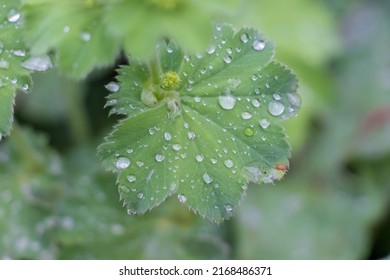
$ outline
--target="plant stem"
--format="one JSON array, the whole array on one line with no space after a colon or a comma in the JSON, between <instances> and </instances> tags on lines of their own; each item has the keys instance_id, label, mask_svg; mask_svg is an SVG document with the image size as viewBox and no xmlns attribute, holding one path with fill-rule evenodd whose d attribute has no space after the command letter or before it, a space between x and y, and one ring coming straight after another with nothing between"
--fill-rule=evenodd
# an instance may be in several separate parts
<instances>
[{"instance_id":1,"label":"plant stem","mask_svg":"<svg viewBox=\"0 0 390 280\"><path fill-rule=\"evenodd\" d=\"M150 68L152 79L152 83L155 85L159 85L160 81L160 68L159 61L157 57L157 55L154 55L150 61Z\"/></svg>"}]
</instances>

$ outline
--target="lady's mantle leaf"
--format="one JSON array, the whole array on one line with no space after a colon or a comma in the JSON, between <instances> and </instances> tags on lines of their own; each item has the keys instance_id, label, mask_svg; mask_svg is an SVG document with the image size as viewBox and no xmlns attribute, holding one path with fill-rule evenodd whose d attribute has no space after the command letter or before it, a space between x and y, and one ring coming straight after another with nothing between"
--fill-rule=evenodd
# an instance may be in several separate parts
<instances>
[{"instance_id":1,"label":"lady's mantle leaf","mask_svg":"<svg viewBox=\"0 0 390 280\"><path fill-rule=\"evenodd\" d=\"M27 51L21 40L20 41L23 22L23 18L18 9L19 7L19 1L9 0L0 0L0 141L3 134L7 136L10 132L13 119L13 108L16 91L18 89L25 91L28 91L31 86L31 79L28 75L29 72L28 65L24 62L29 60ZM28 67L24 68L23 65Z\"/></svg>"},{"instance_id":2,"label":"lady's mantle leaf","mask_svg":"<svg viewBox=\"0 0 390 280\"><path fill-rule=\"evenodd\" d=\"M128 209L128 214L143 213L158 205L171 195L177 193L179 201L189 206L192 210L213 221L218 222L230 217L239 203L248 182L269 183L282 178L288 166L289 147L279 121L295 115L300 106L300 97L295 93L297 85L295 76L283 66L273 60L273 45L253 29L242 29L236 33L229 25L218 26L213 43L205 53L199 53L193 56L186 54L172 42L160 44L157 59L148 65L133 59L130 64L119 69L118 84L113 82L106 86L112 93L107 104L112 106L111 112L128 116L118 124L113 132L98 149L105 167L118 173L118 182L120 195Z\"/></svg>"}]
</instances>

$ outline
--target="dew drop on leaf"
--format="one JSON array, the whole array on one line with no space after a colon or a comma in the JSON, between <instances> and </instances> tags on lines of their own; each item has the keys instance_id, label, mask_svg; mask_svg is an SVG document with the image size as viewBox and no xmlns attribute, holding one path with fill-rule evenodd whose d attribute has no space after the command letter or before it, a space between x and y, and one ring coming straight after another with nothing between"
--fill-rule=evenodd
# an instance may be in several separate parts
<instances>
[{"instance_id":1,"label":"dew drop on leaf","mask_svg":"<svg viewBox=\"0 0 390 280\"><path fill-rule=\"evenodd\" d=\"M287 93L287 98L290 104L291 104L297 107L300 107L301 103L301 100L299 96L297 95L295 95L291 93Z\"/></svg>"},{"instance_id":2,"label":"dew drop on leaf","mask_svg":"<svg viewBox=\"0 0 390 280\"><path fill-rule=\"evenodd\" d=\"M173 144L172 147L173 150L177 151L181 150L181 145L179 144Z\"/></svg>"},{"instance_id":3,"label":"dew drop on leaf","mask_svg":"<svg viewBox=\"0 0 390 280\"><path fill-rule=\"evenodd\" d=\"M129 215L133 215L137 214L136 210L128 208L127 210L127 214Z\"/></svg>"},{"instance_id":4,"label":"dew drop on leaf","mask_svg":"<svg viewBox=\"0 0 390 280\"><path fill-rule=\"evenodd\" d=\"M196 161L198 162L202 162L204 160L204 156L201 154L197 154L195 157Z\"/></svg>"},{"instance_id":5,"label":"dew drop on leaf","mask_svg":"<svg viewBox=\"0 0 390 280\"><path fill-rule=\"evenodd\" d=\"M224 161L224 165L228 168L232 168L234 164L232 160L230 159L228 159Z\"/></svg>"},{"instance_id":6,"label":"dew drop on leaf","mask_svg":"<svg viewBox=\"0 0 390 280\"><path fill-rule=\"evenodd\" d=\"M240 40L244 43L247 43L249 39L248 35L245 33L244 33L240 36Z\"/></svg>"},{"instance_id":7,"label":"dew drop on leaf","mask_svg":"<svg viewBox=\"0 0 390 280\"><path fill-rule=\"evenodd\" d=\"M256 40L252 43L254 44L252 45L254 50L257 51L262 51L265 47L265 42L261 40Z\"/></svg>"},{"instance_id":8,"label":"dew drop on leaf","mask_svg":"<svg viewBox=\"0 0 390 280\"><path fill-rule=\"evenodd\" d=\"M155 159L158 163L159 162L163 161L165 157L161 154L156 154Z\"/></svg>"},{"instance_id":9,"label":"dew drop on leaf","mask_svg":"<svg viewBox=\"0 0 390 280\"><path fill-rule=\"evenodd\" d=\"M224 207L226 211L226 212L230 213L234 210L233 209L232 205L228 204L225 204Z\"/></svg>"},{"instance_id":10,"label":"dew drop on leaf","mask_svg":"<svg viewBox=\"0 0 390 280\"><path fill-rule=\"evenodd\" d=\"M187 199L185 195L181 194L179 194L178 197L179 202L184 203L188 200Z\"/></svg>"},{"instance_id":11,"label":"dew drop on leaf","mask_svg":"<svg viewBox=\"0 0 390 280\"><path fill-rule=\"evenodd\" d=\"M10 13L9 13L7 18L9 22L14 23L18 21L21 17L21 14L15 11L16 10L11 10Z\"/></svg>"},{"instance_id":12,"label":"dew drop on leaf","mask_svg":"<svg viewBox=\"0 0 390 280\"><path fill-rule=\"evenodd\" d=\"M266 129L270 124L270 123L267 119L263 119L259 121L260 126L264 129Z\"/></svg>"},{"instance_id":13,"label":"dew drop on leaf","mask_svg":"<svg viewBox=\"0 0 390 280\"><path fill-rule=\"evenodd\" d=\"M213 180L208 173L204 173L203 175L203 179L206 184L210 184Z\"/></svg>"},{"instance_id":14,"label":"dew drop on leaf","mask_svg":"<svg viewBox=\"0 0 390 280\"><path fill-rule=\"evenodd\" d=\"M128 175L130 176L127 176L127 180L131 183L136 181L136 176L132 175Z\"/></svg>"},{"instance_id":15,"label":"dew drop on leaf","mask_svg":"<svg viewBox=\"0 0 390 280\"><path fill-rule=\"evenodd\" d=\"M233 96L228 95L226 96L219 96L218 98L219 104L223 109L228 110L229 110L233 109L235 104L236 100Z\"/></svg>"},{"instance_id":16,"label":"dew drop on leaf","mask_svg":"<svg viewBox=\"0 0 390 280\"><path fill-rule=\"evenodd\" d=\"M106 86L105 84L105 88L111 92L117 92L119 89L120 88L118 84L114 82L112 82L108 83Z\"/></svg>"},{"instance_id":17,"label":"dew drop on leaf","mask_svg":"<svg viewBox=\"0 0 390 280\"><path fill-rule=\"evenodd\" d=\"M137 196L139 199L143 199L144 198L144 194L141 192L137 194Z\"/></svg>"},{"instance_id":18,"label":"dew drop on leaf","mask_svg":"<svg viewBox=\"0 0 390 280\"><path fill-rule=\"evenodd\" d=\"M248 112L243 112L241 115L242 119L246 120L252 118L252 114Z\"/></svg>"},{"instance_id":19,"label":"dew drop on leaf","mask_svg":"<svg viewBox=\"0 0 390 280\"><path fill-rule=\"evenodd\" d=\"M116 163L116 168L120 170L122 170L128 167L130 164L131 163L129 159L125 157L122 157L118 158L118 159Z\"/></svg>"},{"instance_id":20,"label":"dew drop on leaf","mask_svg":"<svg viewBox=\"0 0 390 280\"><path fill-rule=\"evenodd\" d=\"M187 133L188 139L192 141L193 140L194 140L196 136L195 132L191 131Z\"/></svg>"},{"instance_id":21,"label":"dew drop on leaf","mask_svg":"<svg viewBox=\"0 0 390 280\"><path fill-rule=\"evenodd\" d=\"M229 64L233 61L232 60L231 56L227 55L226 54L223 58L224 62L228 64Z\"/></svg>"},{"instance_id":22,"label":"dew drop on leaf","mask_svg":"<svg viewBox=\"0 0 390 280\"><path fill-rule=\"evenodd\" d=\"M277 93L273 94L274 101L275 100L277 101L281 100L281 96L278 94Z\"/></svg>"},{"instance_id":23,"label":"dew drop on leaf","mask_svg":"<svg viewBox=\"0 0 390 280\"><path fill-rule=\"evenodd\" d=\"M256 99L252 99L252 105L257 108L260 107L261 104L259 100L255 98Z\"/></svg>"},{"instance_id":24,"label":"dew drop on leaf","mask_svg":"<svg viewBox=\"0 0 390 280\"><path fill-rule=\"evenodd\" d=\"M279 102L273 101L271 101L268 106L268 110L270 114L274 116L278 116L282 114L284 112L285 108L283 104Z\"/></svg>"},{"instance_id":25,"label":"dew drop on leaf","mask_svg":"<svg viewBox=\"0 0 390 280\"><path fill-rule=\"evenodd\" d=\"M171 134L169 132L165 132L164 134L164 138L166 141L170 141L171 139Z\"/></svg>"},{"instance_id":26,"label":"dew drop on leaf","mask_svg":"<svg viewBox=\"0 0 390 280\"><path fill-rule=\"evenodd\" d=\"M209 54L213 54L215 52L216 48L216 46L214 45L212 45L208 48L207 53Z\"/></svg>"},{"instance_id":27,"label":"dew drop on leaf","mask_svg":"<svg viewBox=\"0 0 390 280\"><path fill-rule=\"evenodd\" d=\"M43 71L47 70L52 67L52 63L49 57L50 56L44 55L43 56L39 56L31 57L21 63L21 66L26 69L36 71Z\"/></svg>"},{"instance_id":28,"label":"dew drop on leaf","mask_svg":"<svg viewBox=\"0 0 390 280\"><path fill-rule=\"evenodd\" d=\"M92 37L90 33L88 32L81 32L80 35L81 39L85 42L89 42L90 41Z\"/></svg>"}]
</instances>

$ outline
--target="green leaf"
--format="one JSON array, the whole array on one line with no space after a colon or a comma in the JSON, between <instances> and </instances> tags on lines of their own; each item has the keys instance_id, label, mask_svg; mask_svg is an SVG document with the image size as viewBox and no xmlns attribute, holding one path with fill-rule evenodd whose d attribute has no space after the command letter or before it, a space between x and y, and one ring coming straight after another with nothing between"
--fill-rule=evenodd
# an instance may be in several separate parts
<instances>
[{"instance_id":1,"label":"green leaf","mask_svg":"<svg viewBox=\"0 0 390 280\"><path fill-rule=\"evenodd\" d=\"M37 55L41 55L46 53L53 48L57 51L58 59L58 63L62 71L71 76L78 78L83 78L95 67L107 65L112 63L119 51L120 41L117 37L112 36L106 27L105 21L101 19L105 15L106 4L100 3L93 1L82 1L76 0L68 1L46 0L40 1L30 0L25 2L23 9L26 19L26 39L31 46L31 52Z\"/></svg>"},{"instance_id":2,"label":"green leaf","mask_svg":"<svg viewBox=\"0 0 390 280\"><path fill-rule=\"evenodd\" d=\"M53 236L55 231L56 222L55 211L63 182L61 177L62 173L62 165L57 155L47 147L47 141L41 136L29 130L15 126L12 137L0 146L0 259L50 259L55 258L56 244Z\"/></svg>"},{"instance_id":3,"label":"green leaf","mask_svg":"<svg viewBox=\"0 0 390 280\"><path fill-rule=\"evenodd\" d=\"M10 132L13 119L13 107L17 88L27 92L31 86L31 78L28 76L29 70L22 67L21 63L27 58L27 51L21 39L23 23L22 15L19 11L19 1L5 0L1 0L0 3L1 8L0 13L0 140L3 135L8 135Z\"/></svg>"},{"instance_id":4,"label":"green leaf","mask_svg":"<svg viewBox=\"0 0 390 280\"><path fill-rule=\"evenodd\" d=\"M130 65L120 68L118 80L121 84L111 83L106 87L114 93L109 96L108 105L112 106L111 112L128 116L118 124L98 150L105 167L118 173L119 192L130 214L143 213L163 202L169 196L177 192L179 201L185 204L195 212L215 222L231 217L245 191L248 182L269 183L282 178L288 165L290 150L279 122L295 115L300 107L300 97L295 93L297 86L295 76L286 68L273 60L273 45L253 29L242 29L236 33L229 25L218 26L214 41L207 51L191 56L184 53L174 42L160 43L157 58L148 65L136 60L131 60Z\"/></svg>"}]
</instances>

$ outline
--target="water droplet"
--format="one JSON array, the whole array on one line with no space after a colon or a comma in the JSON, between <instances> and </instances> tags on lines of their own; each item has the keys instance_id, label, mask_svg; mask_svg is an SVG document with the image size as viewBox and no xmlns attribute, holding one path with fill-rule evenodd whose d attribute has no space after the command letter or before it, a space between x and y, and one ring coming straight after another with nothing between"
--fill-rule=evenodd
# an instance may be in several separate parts
<instances>
[{"instance_id":1,"label":"water droplet","mask_svg":"<svg viewBox=\"0 0 390 280\"><path fill-rule=\"evenodd\" d=\"M245 33L244 33L240 36L240 40L244 43L247 43L249 39L248 35Z\"/></svg>"},{"instance_id":2,"label":"water droplet","mask_svg":"<svg viewBox=\"0 0 390 280\"><path fill-rule=\"evenodd\" d=\"M120 170L122 170L128 167L130 164L131 163L129 159L125 157L122 157L118 158L118 159L116 163L116 168Z\"/></svg>"},{"instance_id":3,"label":"water droplet","mask_svg":"<svg viewBox=\"0 0 390 280\"><path fill-rule=\"evenodd\" d=\"M63 29L64 34L65 33L68 33L70 31L70 27L69 26L65 26Z\"/></svg>"},{"instance_id":4,"label":"water droplet","mask_svg":"<svg viewBox=\"0 0 390 280\"><path fill-rule=\"evenodd\" d=\"M264 129L266 129L270 124L270 123L267 119L263 119L259 121L260 126Z\"/></svg>"},{"instance_id":5,"label":"water droplet","mask_svg":"<svg viewBox=\"0 0 390 280\"><path fill-rule=\"evenodd\" d=\"M16 84L17 82L17 78L12 78L11 81L12 84Z\"/></svg>"},{"instance_id":6,"label":"water droplet","mask_svg":"<svg viewBox=\"0 0 390 280\"><path fill-rule=\"evenodd\" d=\"M224 165L228 168L232 168L234 164L232 160L230 159L228 159L224 161Z\"/></svg>"},{"instance_id":7,"label":"water droplet","mask_svg":"<svg viewBox=\"0 0 390 280\"><path fill-rule=\"evenodd\" d=\"M133 215L137 214L136 210L128 208L127 210L127 214L129 215Z\"/></svg>"},{"instance_id":8,"label":"water droplet","mask_svg":"<svg viewBox=\"0 0 390 280\"><path fill-rule=\"evenodd\" d=\"M142 167L144 164L144 162L142 161L137 161L136 164L138 167Z\"/></svg>"},{"instance_id":9,"label":"water droplet","mask_svg":"<svg viewBox=\"0 0 390 280\"><path fill-rule=\"evenodd\" d=\"M194 101L197 103L201 102L201 98L197 96L195 98L194 96Z\"/></svg>"},{"instance_id":10,"label":"water droplet","mask_svg":"<svg viewBox=\"0 0 390 280\"><path fill-rule=\"evenodd\" d=\"M179 194L178 197L179 202L184 203L188 200L187 199L185 195L181 194Z\"/></svg>"},{"instance_id":11,"label":"water droplet","mask_svg":"<svg viewBox=\"0 0 390 280\"><path fill-rule=\"evenodd\" d=\"M218 162L217 159L213 158L211 158L211 160L212 164L216 164Z\"/></svg>"},{"instance_id":12,"label":"water droplet","mask_svg":"<svg viewBox=\"0 0 390 280\"><path fill-rule=\"evenodd\" d=\"M9 13L7 18L9 22L14 23L18 21L21 17L21 14L20 13L15 11L16 10L11 10Z\"/></svg>"},{"instance_id":13,"label":"water droplet","mask_svg":"<svg viewBox=\"0 0 390 280\"><path fill-rule=\"evenodd\" d=\"M50 59L49 56L45 55L41 56L37 56L28 58L28 59L21 63L21 66L26 69L30 70L39 71L44 71L52 67L52 64Z\"/></svg>"},{"instance_id":14,"label":"water droplet","mask_svg":"<svg viewBox=\"0 0 390 280\"><path fill-rule=\"evenodd\" d=\"M156 154L155 159L158 163L159 162L163 161L165 157L161 154Z\"/></svg>"},{"instance_id":15,"label":"water droplet","mask_svg":"<svg viewBox=\"0 0 390 280\"><path fill-rule=\"evenodd\" d=\"M230 64L232 62L232 58L228 55L225 55L223 58L224 62L228 64Z\"/></svg>"},{"instance_id":16,"label":"water droplet","mask_svg":"<svg viewBox=\"0 0 390 280\"><path fill-rule=\"evenodd\" d=\"M295 95L291 93L287 93L287 97L290 104L297 107L300 107L301 103L301 99L299 95Z\"/></svg>"},{"instance_id":17,"label":"water droplet","mask_svg":"<svg viewBox=\"0 0 390 280\"><path fill-rule=\"evenodd\" d=\"M148 131L149 135L153 135L156 131L156 129L154 128L149 128Z\"/></svg>"},{"instance_id":18,"label":"water droplet","mask_svg":"<svg viewBox=\"0 0 390 280\"><path fill-rule=\"evenodd\" d=\"M171 54L173 52L173 48L169 47L166 48L167 53Z\"/></svg>"},{"instance_id":19,"label":"water droplet","mask_svg":"<svg viewBox=\"0 0 390 280\"><path fill-rule=\"evenodd\" d=\"M172 147L173 150L177 151L181 150L181 145L179 144L173 144Z\"/></svg>"},{"instance_id":20,"label":"water droplet","mask_svg":"<svg viewBox=\"0 0 390 280\"><path fill-rule=\"evenodd\" d=\"M239 78L229 78L228 81L229 87L233 89L235 89L240 85L241 81ZM229 92L230 94L230 91Z\"/></svg>"},{"instance_id":21,"label":"water droplet","mask_svg":"<svg viewBox=\"0 0 390 280\"><path fill-rule=\"evenodd\" d=\"M23 50L13 50L12 53L16 56L20 57L24 57L26 56L26 52Z\"/></svg>"},{"instance_id":22,"label":"water droplet","mask_svg":"<svg viewBox=\"0 0 390 280\"><path fill-rule=\"evenodd\" d=\"M130 176L127 176L127 180L131 183L136 181L136 176L132 175L128 175Z\"/></svg>"},{"instance_id":23,"label":"water droplet","mask_svg":"<svg viewBox=\"0 0 390 280\"><path fill-rule=\"evenodd\" d=\"M254 130L252 128L248 127L244 129L244 134L249 137L253 136L254 134Z\"/></svg>"},{"instance_id":24,"label":"water droplet","mask_svg":"<svg viewBox=\"0 0 390 280\"><path fill-rule=\"evenodd\" d=\"M210 184L213 180L208 173L204 173L203 175L203 179L206 184Z\"/></svg>"},{"instance_id":25,"label":"water droplet","mask_svg":"<svg viewBox=\"0 0 390 280\"><path fill-rule=\"evenodd\" d=\"M251 78L253 80L251 81L256 81L258 78L259 77L255 74L253 74Z\"/></svg>"},{"instance_id":26,"label":"water droplet","mask_svg":"<svg viewBox=\"0 0 390 280\"><path fill-rule=\"evenodd\" d=\"M143 199L144 198L144 194L141 192L137 194L137 196L139 199Z\"/></svg>"},{"instance_id":27,"label":"water droplet","mask_svg":"<svg viewBox=\"0 0 390 280\"><path fill-rule=\"evenodd\" d=\"M260 107L261 104L259 100L257 99L252 99L252 105L257 108Z\"/></svg>"},{"instance_id":28,"label":"water droplet","mask_svg":"<svg viewBox=\"0 0 390 280\"><path fill-rule=\"evenodd\" d=\"M188 139L190 140L194 140L196 136L195 132L191 131L187 133Z\"/></svg>"},{"instance_id":29,"label":"water droplet","mask_svg":"<svg viewBox=\"0 0 390 280\"><path fill-rule=\"evenodd\" d=\"M131 148L129 148L126 150L128 154L131 154L133 151L133 149Z\"/></svg>"},{"instance_id":30,"label":"water droplet","mask_svg":"<svg viewBox=\"0 0 390 280\"><path fill-rule=\"evenodd\" d=\"M231 48L227 48L226 51L228 54L232 54L232 52L233 52Z\"/></svg>"},{"instance_id":31,"label":"water droplet","mask_svg":"<svg viewBox=\"0 0 390 280\"><path fill-rule=\"evenodd\" d=\"M252 43L254 44L252 45L254 50L258 51L262 51L265 47L265 42L261 40L256 40Z\"/></svg>"},{"instance_id":32,"label":"water droplet","mask_svg":"<svg viewBox=\"0 0 390 280\"><path fill-rule=\"evenodd\" d=\"M266 83L265 86L268 90L270 87L269 83Z\"/></svg>"},{"instance_id":33,"label":"water droplet","mask_svg":"<svg viewBox=\"0 0 390 280\"><path fill-rule=\"evenodd\" d=\"M9 69L9 62L5 60L1 59L0 62L0 68L5 69Z\"/></svg>"},{"instance_id":34,"label":"water droplet","mask_svg":"<svg viewBox=\"0 0 390 280\"><path fill-rule=\"evenodd\" d=\"M29 85L28 84L24 84L22 87L23 90L26 91L29 89Z\"/></svg>"},{"instance_id":35,"label":"water droplet","mask_svg":"<svg viewBox=\"0 0 390 280\"><path fill-rule=\"evenodd\" d=\"M255 88L255 90L254 90L256 94L259 94L260 93L260 89L259 88Z\"/></svg>"},{"instance_id":36,"label":"water droplet","mask_svg":"<svg viewBox=\"0 0 390 280\"><path fill-rule=\"evenodd\" d=\"M225 204L224 207L226 211L226 212L231 213L233 210L233 206L229 204Z\"/></svg>"},{"instance_id":37,"label":"water droplet","mask_svg":"<svg viewBox=\"0 0 390 280\"><path fill-rule=\"evenodd\" d=\"M281 96L278 94L277 93L273 94L274 101L275 100L277 101L281 100Z\"/></svg>"},{"instance_id":38,"label":"water droplet","mask_svg":"<svg viewBox=\"0 0 390 280\"><path fill-rule=\"evenodd\" d=\"M196 161L198 162L202 162L204 160L204 156L201 154L197 154L195 157Z\"/></svg>"},{"instance_id":39,"label":"water droplet","mask_svg":"<svg viewBox=\"0 0 390 280\"><path fill-rule=\"evenodd\" d=\"M119 90L119 86L118 84L114 82L112 82L108 83L106 86L105 84L105 88L111 92L117 92Z\"/></svg>"},{"instance_id":40,"label":"water droplet","mask_svg":"<svg viewBox=\"0 0 390 280\"><path fill-rule=\"evenodd\" d=\"M165 132L164 135L164 139L168 141L172 140L171 139L171 134L169 132Z\"/></svg>"},{"instance_id":41,"label":"water droplet","mask_svg":"<svg viewBox=\"0 0 390 280\"><path fill-rule=\"evenodd\" d=\"M241 115L242 119L246 120L252 118L252 114L248 112L243 112Z\"/></svg>"},{"instance_id":42,"label":"water droplet","mask_svg":"<svg viewBox=\"0 0 390 280\"><path fill-rule=\"evenodd\" d=\"M273 101L271 101L268 106L268 110L270 114L274 116L278 116L282 114L284 112L285 108L283 104L279 102Z\"/></svg>"},{"instance_id":43,"label":"water droplet","mask_svg":"<svg viewBox=\"0 0 390 280\"><path fill-rule=\"evenodd\" d=\"M235 104L236 100L233 96L219 96L218 101L219 99L219 104L222 108L226 110L230 110L233 109Z\"/></svg>"},{"instance_id":44,"label":"water droplet","mask_svg":"<svg viewBox=\"0 0 390 280\"><path fill-rule=\"evenodd\" d=\"M209 54L213 54L215 52L216 48L216 46L214 45L212 45L208 48L207 53Z\"/></svg>"},{"instance_id":45,"label":"water droplet","mask_svg":"<svg viewBox=\"0 0 390 280\"><path fill-rule=\"evenodd\" d=\"M81 32L80 35L81 39L85 42L89 42L90 41L92 37L90 33L88 32Z\"/></svg>"}]
</instances>

